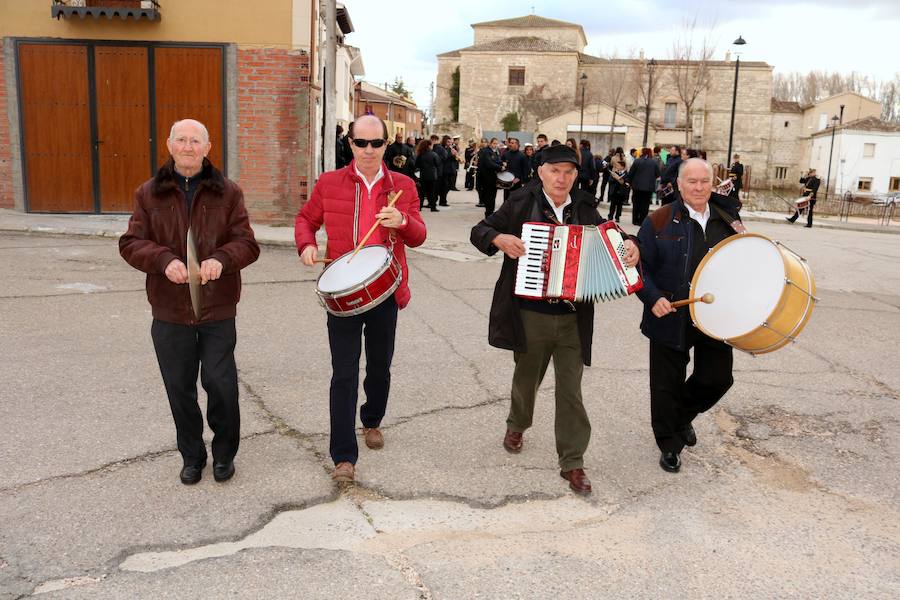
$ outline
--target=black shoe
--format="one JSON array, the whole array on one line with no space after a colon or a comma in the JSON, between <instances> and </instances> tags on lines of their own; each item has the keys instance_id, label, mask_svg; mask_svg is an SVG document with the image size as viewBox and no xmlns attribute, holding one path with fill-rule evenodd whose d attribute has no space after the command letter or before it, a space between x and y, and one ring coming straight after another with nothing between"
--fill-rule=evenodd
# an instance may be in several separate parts
<instances>
[{"instance_id":1,"label":"black shoe","mask_svg":"<svg viewBox=\"0 0 900 600\"><path fill-rule=\"evenodd\" d=\"M696 434L691 424L688 424L687 426L681 433L682 438L686 445L692 447L696 445L697 441Z\"/></svg>"},{"instance_id":2,"label":"black shoe","mask_svg":"<svg viewBox=\"0 0 900 600\"><path fill-rule=\"evenodd\" d=\"M234 475L235 471L234 462L230 461L227 463L215 463L213 466L213 473L215 481L220 482L226 481Z\"/></svg>"},{"instance_id":3,"label":"black shoe","mask_svg":"<svg viewBox=\"0 0 900 600\"><path fill-rule=\"evenodd\" d=\"M180 479L183 484L188 485L192 485L198 483L202 477L202 471L206 463L198 465L185 465L180 472Z\"/></svg>"},{"instance_id":4,"label":"black shoe","mask_svg":"<svg viewBox=\"0 0 900 600\"><path fill-rule=\"evenodd\" d=\"M474 206L478 207L482 207L486 206L484 204L479 202Z\"/></svg>"},{"instance_id":5,"label":"black shoe","mask_svg":"<svg viewBox=\"0 0 900 600\"><path fill-rule=\"evenodd\" d=\"M793 224L794 222L794 220L788 217L786 217L785 220L790 223Z\"/></svg>"},{"instance_id":6,"label":"black shoe","mask_svg":"<svg viewBox=\"0 0 900 600\"><path fill-rule=\"evenodd\" d=\"M804 227L808 228L812 228L812 225L805 225Z\"/></svg>"},{"instance_id":7,"label":"black shoe","mask_svg":"<svg viewBox=\"0 0 900 600\"><path fill-rule=\"evenodd\" d=\"M455 187L453 187L449 189L451 190L449 191L461 191L457 188Z\"/></svg>"},{"instance_id":8,"label":"black shoe","mask_svg":"<svg viewBox=\"0 0 900 600\"><path fill-rule=\"evenodd\" d=\"M439 203L439 206L445 207L449 206L448 203L444 202L445 203Z\"/></svg>"},{"instance_id":9,"label":"black shoe","mask_svg":"<svg viewBox=\"0 0 900 600\"><path fill-rule=\"evenodd\" d=\"M429 209L431 210L429 211L434 212L440 212L438 208L434 207L433 207Z\"/></svg>"},{"instance_id":10,"label":"black shoe","mask_svg":"<svg viewBox=\"0 0 900 600\"><path fill-rule=\"evenodd\" d=\"M661 468L666 471L674 473L680 471L681 463L680 455L675 452L662 452L659 461Z\"/></svg>"}]
</instances>

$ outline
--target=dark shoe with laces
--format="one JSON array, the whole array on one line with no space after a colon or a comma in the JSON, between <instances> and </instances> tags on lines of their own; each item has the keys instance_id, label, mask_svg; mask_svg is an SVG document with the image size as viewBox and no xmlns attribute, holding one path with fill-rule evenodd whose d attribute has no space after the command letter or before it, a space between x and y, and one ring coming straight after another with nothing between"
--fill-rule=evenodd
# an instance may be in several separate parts
<instances>
[{"instance_id":1,"label":"dark shoe with laces","mask_svg":"<svg viewBox=\"0 0 900 600\"><path fill-rule=\"evenodd\" d=\"M662 452L660 458L659 463L662 469L668 472L677 473L680 469L681 465L681 461L679 453L673 452Z\"/></svg>"},{"instance_id":2,"label":"dark shoe with laces","mask_svg":"<svg viewBox=\"0 0 900 600\"><path fill-rule=\"evenodd\" d=\"M202 471L206 463L198 465L184 465L180 473L180 481L185 485L192 485L198 483L202 478Z\"/></svg>"},{"instance_id":3,"label":"dark shoe with laces","mask_svg":"<svg viewBox=\"0 0 900 600\"><path fill-rule=\"evenodd\" d=\"M226 463L215 463L213 466L213 473L215 481L220 482L226 481L234 475L235 471L234 462L230 461Z\"/></svg>"}]
</instances>

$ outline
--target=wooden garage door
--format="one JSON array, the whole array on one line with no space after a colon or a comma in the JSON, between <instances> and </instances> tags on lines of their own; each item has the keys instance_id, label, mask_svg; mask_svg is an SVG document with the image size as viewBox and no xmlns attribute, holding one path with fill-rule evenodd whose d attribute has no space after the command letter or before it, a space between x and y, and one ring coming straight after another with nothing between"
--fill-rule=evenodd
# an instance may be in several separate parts
<instances>
[{"instance_id":1,"label":"wooden garage door","mask_svg":"<svg viewBox=\"0 0 900 600\"><path fill-rule=\"evenodd\" d=\"M138 46L97 46L94 51L96 113L97 117L97 155L99 175L100 207L102 212L130 212L133 207L133 194L136 187L151 176L150 147L150 122L147 48Z\"/></svg>"},{"instance_id":2,"label":"wooden garage door","mask_svg":"<svg viewBox=\"0 0 900 600\"><path fill-rule=\"evenodd\" d=\"M191 118L200 121L207 127L212 145L209 158L218 169L224 170L222 155L224 143L222 127L223 93L222 68L223 52L221 48L157 47L155 51L155 77L157 160L159 165L168 160L169 154L165 144L172 124L179 119Z\"/></svg>"},{"instance_id":3,"label":"wooden garage door","mask_svg":"<svg viewBox=\"0 0 900 600\"><path fill-rule=\"evenodd\" d=\"M39 212L94 212L94 196L91 143L89 95L87 72L87 47L83 45L23 44L19 46L18 59L21 84L21 104L29 210Z\"/></svg>"}]
</instances>

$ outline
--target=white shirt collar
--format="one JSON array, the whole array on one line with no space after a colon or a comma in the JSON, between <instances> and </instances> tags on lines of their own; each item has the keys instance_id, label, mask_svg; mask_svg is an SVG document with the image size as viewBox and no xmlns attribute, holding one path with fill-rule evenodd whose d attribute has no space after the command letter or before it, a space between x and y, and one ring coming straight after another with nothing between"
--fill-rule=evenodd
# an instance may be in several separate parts
<instances>
[{"instance_id":1,"label":"white shirt collar","mask_svg":"<svg viewBox=\"0 0 900 600\"><path fill-rule=\"evenodd\" d=\"M703 213L698 212L685 202L684 205L687 209L690 217L699 223L704 231L705 232L706 225L710 216L710 210L708 202L705 206L705 209Z\"/></svg>"},{"instance_id":2,"label":"white shirt collar","mask_svg":"<svg viewBox=\"0 0 900 600\"><path fill-rule=\"evenodd\" d=\"M383 166L380 166L378 173L375 177L371 183L369 183L365 176L359 171L358 167L354 163L354 170L357 175L363 182L366 187L369 194L371 194L372 189L377 182L384 176L383 170Z\"/></svg>"},{"instance_id":3,"label":"white shirt collar","mask_svg":"<svg viewBox=\"0 0 900 600\"><path fill-rule=\"evenodd\" d=\"M571 196L568 194L566 200L561 206L557 207L551 197L542 189L544 195L551 207L553 209L557 219L561 223L563 223L563 214L565 207L572 203Z\"/></svg>"}]
</instances>

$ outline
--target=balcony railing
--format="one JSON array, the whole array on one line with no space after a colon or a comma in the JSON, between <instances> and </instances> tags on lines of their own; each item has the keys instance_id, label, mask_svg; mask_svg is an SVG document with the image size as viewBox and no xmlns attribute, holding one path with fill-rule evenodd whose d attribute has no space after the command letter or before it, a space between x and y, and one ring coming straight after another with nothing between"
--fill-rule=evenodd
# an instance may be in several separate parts
<instances>
[{"instance_id":1,"label":"balcony railing","mask_svg":"<svg viewBox=\"0 0 900 600\"><path fill-rule=\"evenodd\" d=\"M57 19L78 16L83 19L88 16L93 16L95 20L105 15L109 20L116 16L124 20L130 17L139 20L144 17L151 21L161 20L160 5L157 0L52 0L51 16Z\"/></svg>"}]
</instances>

